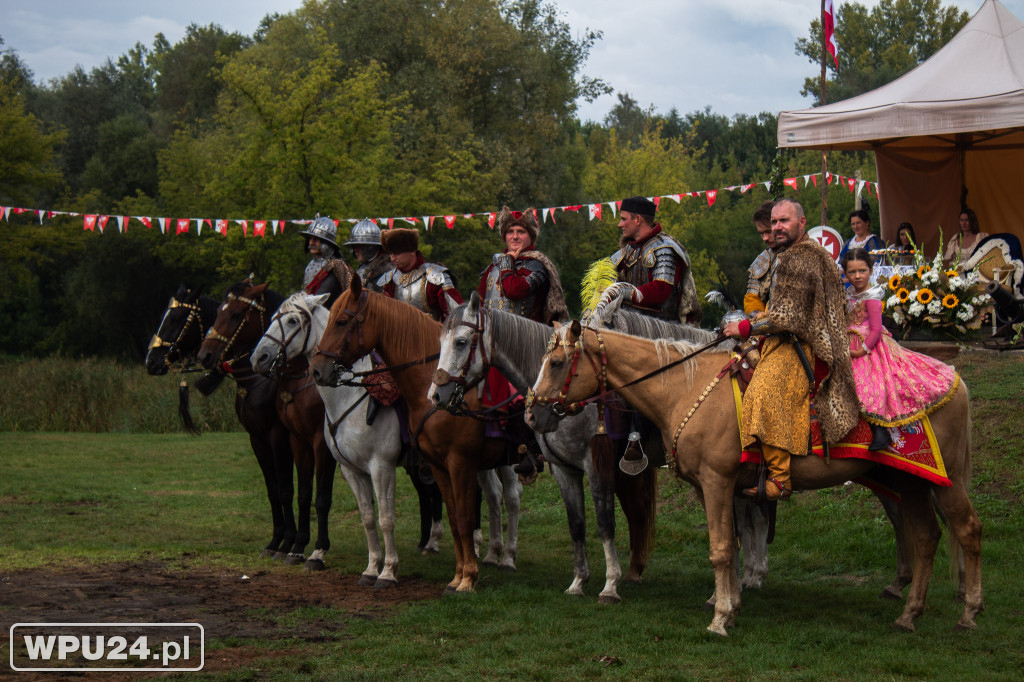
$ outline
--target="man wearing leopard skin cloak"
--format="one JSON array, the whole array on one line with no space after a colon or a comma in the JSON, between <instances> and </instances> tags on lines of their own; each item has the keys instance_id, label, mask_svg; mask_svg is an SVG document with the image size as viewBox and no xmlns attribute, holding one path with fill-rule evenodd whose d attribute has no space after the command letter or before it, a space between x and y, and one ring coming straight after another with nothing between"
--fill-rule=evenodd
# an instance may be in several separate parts
<instances>
[{"instance_id":1,"label":"man wearing leopard skin cloak","mask_svg":"<svg viewBox=\"0 0 1024 682\"><path fill-rule=\"evenodd\" d=\"M771 223L779 255L766 314L752 323L747 320L729 323L722 332L731 337L765 336L760 360L743 399L742 446L747 447L759 443L769 471L764 491L768 500L787 499L793 491L790 479L790 456L807 455L810 430L809 410L812 394L825 443L836 443L857 424L859 408L852 372L845 321L846 309L845 293L835 263L823 247L805 235L806 220L802 206L793 199L782 198L772 208ZM745 495L756 496L756 488L743 490Z\"/></svg>"}]
</instances>

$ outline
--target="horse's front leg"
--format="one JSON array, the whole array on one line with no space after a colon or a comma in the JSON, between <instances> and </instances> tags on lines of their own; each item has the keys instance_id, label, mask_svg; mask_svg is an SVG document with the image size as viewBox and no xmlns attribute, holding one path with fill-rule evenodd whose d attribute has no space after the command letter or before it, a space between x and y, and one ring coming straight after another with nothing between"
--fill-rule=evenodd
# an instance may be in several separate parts
<instances>
[{"instance_id":1,"label":"horse's front leg","mask_svg":"<svg viewBox=\"0 0 1024 682\"><path fill-rule=\"evenodd\" d=\"M566 508L569 532L573 548L574 562L574 579L565 593L577 596L584 596L583 585L589 581L590 573L586 545L586 518L582 479L582 473L570 467L555 463L555 457L551 457L545 452L553 477L558 485Z\"/></svg>"},{"instance_id":2,"label":"horse's front leg","mask_svg":"<svg viewBox=\"0 0 1024 682\"><path fill-rule=\"evenodd\" d=\"M477 472L477 481L489 511L489 533L486 554L480 562L486 566L497 566L501 560L503 550L502 535L502 484L494 468ZM474 529L474 547L476 547L476 533ZM478 554L476 548L474 554Z\"/></svg>"},{"instance_id":3,"label":"horse's front leg","mask_svg":"<svg viewBox=\"0 0 1024 682\"><path fill-rule=\"evenodd\" d=\"M462 529L458 521L460 506L465 506L467 502L456 497L456 491L448 471L440 468L431 462L432 472L448 511L449 523L452 533L456 559L456 570L454 578L446 585L446 591L453 592L457 590L462 583L463 572L466 559L464 555L465 551L462 541ZM472 527L469 534L470 542L469 554L475 563L475 556L472 549ZM468 502L470 506L475 505L475 489ZM468 525L473 526L472 521ZM460 490L459 494L464 494Z\"/></svg>"},{"instance_id":4,"label":"horse's front leg","mask_svg":"<svg viewBox=\"0 0 1024 682\"><path fill-rule=\"evenodd\" d=\"M914 481L901 491L901 503L904 521L909 529L914 548L913 576L903 612L895 622L893 627L898 630L915 631L914 620L924 612L927 592L933 567L934 559L941 533L932 501L925 484Z\"/></svg>"},{"instance_id":5,"label":"horse's front leg","mask_svg":"<svg viewBox=\"0 0 1024 682\"><path fill-rule=\"evenodd\" d=\"M304 569L314 571L324 570L324 556L330 548L329 529L329 516L333 500L333 489L337 464L321 431L313 443L316 472L316 495L314 503L317 514L317 536L314 553L305 561Z\"/></svg>"},{"instance_id":6,"label":"horse's front leg","mask_svg":"<svg viewBox=\"0 0 1024 682\"><path fill-rule=\"evenodd\" d=\"M587 475L590 485L595 511L595 519L599 536L603 547L606 571L606 580L598 599L599 603L608 604L618 603L622 600L616 589L622 578L622 570L615 543L616 524L615 511L615 479L605 480L596 472L589 451L584 461Z\"/></svg>"},{"instance_id":7,"label":"horse's front leg","mask_svg":"<svg viewBox=\"0 0 1024 682\"><path fill-rule=\"evenodd\" d=\"M397 585L397 580L399 559L395 537L395 498L396 476L395 468L386 464L383 457L378 457L375 464L372 468L371 475L378 505L378 518L384 545L384 566L374 586L376 588L387 588Z\"/></svg>"},{"instance_id":8,"label":"horse's front leg","mask_svg":"<svg viewBox=\"0 0 1024 682\"><path fill-rule=\"evenodd\" d=\"M361 574L358 584L362 586L373 586L377 582L383 563L383 555L378 537L375 513L373 501L373 490L369 476L365 473L356 469L342 459L338 461L343 476L348 483L357 502L360 521L363 528L367 546L368 560L366 568Z\"/></svg>"},{"instance_id":9,"label":"horse's front leg","mask_svg":"<svg viewBox=\"0 0 1024 682\"><path fill-rule=\"evenodd\" d=\"M701 485L709 532L709 558L715 573L715 592L714 617L707 629L716 634L727 636L726 628L732 626L740 604L740 594L733 561L734 549L733 516L733 490L735 483L734 477L726 477L712 471L704 471L701 476Z\"/></svg>"},{"instance_id":10,"label":"horse's front leg","mask_svg":"<svg viewBox=\"0 0 1024 682\"><path fill-rule=\"evenodd\" d=\"M305 550L310 538L311 508L313 497L313 490L315 462L312 446L299 436L291 435L290 439L297 476L297 496L298 510L297 533L294 541L285 560L285 565L302 565L305 560Z\"/></svg>"},{"instance_id":11,"label":"horse's front leg","mask_svg":"<svg viewBox=\"0 0 1024 682\"><path fill-rule=\"evenodd\" d=\"M473 532L476 515L476 505L477 473L474 461L469 457L460 457L456 455L448 458L451 493L455 509L454 516L449 508L449 517L456 548L461 548L456 578L458 584L454 589L461 593L472 592L479 577L479 568L473 546Z\"/></svg>"}]
</instances>

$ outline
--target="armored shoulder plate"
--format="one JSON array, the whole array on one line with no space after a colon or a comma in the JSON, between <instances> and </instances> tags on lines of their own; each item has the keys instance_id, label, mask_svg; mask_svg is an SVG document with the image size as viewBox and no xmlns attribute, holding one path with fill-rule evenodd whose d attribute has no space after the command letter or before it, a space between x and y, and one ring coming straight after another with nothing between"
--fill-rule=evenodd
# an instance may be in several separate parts
<instances>
[{"instance_id":1,"label":"armored shoulder plate","mask_svg":"<svg viewBox=\"0 0 1024 682\"><path fill-rule=\"evenodd\" d=\"M613 266L617 269L625 256L625 249L620 249L610 256L611 261Z\"/></svg>"},{"instance_id":2,"label":"armored shoulder plate","mask_svg":"<svg viewBox=\"0 0 1024 682\"><path fill-rule=\"evenodd\" d=\"M427 282L442 287L443 289L454 288L454 281L447 269L442 265L434 263L425 263Z\"/></svg>"},{"instance_id":3,"label":"armored shoulder plate","mask_svg":"<svg viewBox=\"0 0 1024 682\"><path fill-rule=\"evenodd\" d=\"M393 281L394 276L398 272L397 268L386 272L377 279L376 286L381 290L383 290L389 282Z\"/></svg>"},{"instance_id":4,"label":"armored shoulder plate","mask_svg":"<svg viewBox=\"0 0 1024 682\"><path fill-rule=\"evenodd\" d=\"M768 273L771 263L772 254L770 250L766 249L760 253L750 265L749 270L752 277L756 279L760 279Z\"/></svg>"},{"instance_id":5,"label":"armored shoulder plate","mask_svg":"<svg viewBox=\"0 0 1024 682\"><path fill-rule=\"evenodd\" d=\"M654 250L660 250L666 248L670 248L683 262L688 268L691 264L685 247L673 237L662 232L654 239L649 242Z\"/></svg>"}]
</instances>

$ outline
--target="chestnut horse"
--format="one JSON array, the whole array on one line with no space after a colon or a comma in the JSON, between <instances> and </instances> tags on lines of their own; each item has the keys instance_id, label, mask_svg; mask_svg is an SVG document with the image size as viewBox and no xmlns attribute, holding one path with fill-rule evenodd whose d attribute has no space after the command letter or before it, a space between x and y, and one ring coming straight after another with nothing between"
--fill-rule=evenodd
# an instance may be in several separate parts
<instances>
[{"instance_id":1,"label":"chestnut horse","mask_svg":"<svg viewBox=\"0 0 1024 682\"><path fill-rule=\"evenodd\" d=\"M286 564L303 564L308 571L324 569L323 554L329 550L328 517L331 505L336 464L324 437L324 405L309 374L306 357L300 356L284 366L277 381L274 400L277 421L286 431L297 473L299 518L296 537L285 560ZM284 299L281 295L267 288L266 284L254 285L247 280L231 286L200 348L197 358L207 369L225 372L239 381L240 391L249 391L243 384L248 378L261 376L252 369L249 357L269 325L271 312L277 309ZM316 505L318 530L314 553L306 560L305 549L310 539L310 502ZM288 505L291 505L291 474L289 470L287 478ZM316 479L316 497L313 503L314 470Z\"/></svg>"},{"instance_id":2,"label":"chestnut horse","mask_svg":"<svg viewBox=\"0 0 1024 682\"><path fill-rule=\"evenodd\" d=\"M311 364L311 371L318 384L337 385L341 373L349 370L355 360L376 349L389 367L408 408L410 429L416 446L430 465L445 500L456 553L456 572L446 589L462 593L473 592L480 570L474 551L473 534L478 512L476 497L478 471L493 467L503 459L504 451L497 448L486 448L482 422L436 410L426 396L440 347L441 324L414 307L377 293L364 290L358 278L354 278L349 288L335 301L317 352ZM480 407L474 396L470 405Z\"/></svg>"},{"instance_id":3,"label":"chestnut horse","mask_svg":"<svg viewBox=\"0 0 1024 682\"><path fill-rule=\"evenodd\" d=\"M235 408L239 421L248 434L251 446L263 475L273 522L272 538L263 551L263 556L284 559L295 541L297 533L292 504L292 473L293 459L287 432L277 418L274 406L277 381L239 368L230 375L237 383ZM149 375L164 375L175 365L183 372L193 364L208 329L215 320L220 302L181 285L172 297L150 344L145 361ZM211 371L196 382L196 387L207 396L219 386L225 374ZM198 435L187 410L187 386L183 386L184 395L180 410L187 431Z\"/></svg>"},{"instance_id":4,"label":"chestnut horse","mask_svg":"<svg viewBox=\"0 0 1024 682\"><path fill-rule=\"evenodd\" d=\"M618 391L626 401L651 419L661 431L677 475L693 484L707 515L711 560L715 573L715 615L707 630L724 636L733 623L740 604L740 592L733 567L733 495L737 488L753 484L754 465L740 463L741 446L733 394L728 379L724 388L716 388L731 355L712 350L665 369L675 355L681 362L697 348L684 342L653 341L611 332L581 327L577 321L554 331L540 374L527 401L527 422L541 433L556 428L558 417L579 407L581 402L610 389ZM839 485L868 471L901 494L903 517L915 554L912 583L903 612L893 626L912 632L915 618L922 613L940 532L932 499L937 503L963 553L966 593L958 629L976 628L975 617L983 608L981 577L981 523L967 494L970 448L970 414L967 389L962 381L949 402L929 417L952 484L949 488L935 485L906 473L859 459L824 459L813 456L792 458L791 473L795 489L814 489ZM653 371L657 374L632 385Z\"/></svg>"}]
</instances>

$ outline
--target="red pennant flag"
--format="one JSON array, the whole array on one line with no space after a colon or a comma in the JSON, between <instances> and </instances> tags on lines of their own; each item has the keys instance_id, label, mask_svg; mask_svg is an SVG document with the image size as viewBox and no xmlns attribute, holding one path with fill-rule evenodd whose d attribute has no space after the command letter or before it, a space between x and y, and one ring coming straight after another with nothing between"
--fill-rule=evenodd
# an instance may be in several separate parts
<instances>
[{"instance_id":1,"label":"red pennant flag","mask_svg":"<svg viewBox=\"0 0 1024 682\"><path fill-rule=\"evenodd\" d=\"M97 221L98 215L87 214L84 218L84 226L83 231L95 231L95 226Z\"/></svg>"},{"instance_id":2,"label":"red pennant flag","mask_svg":"<svg viewBox=\"0 0 1024 682\"><path fill-rule=\"evenodd\" d=\"M136 216L136 219L143 223L148 229L152 229L152 220L150 217L142 216Z\"/></svg>"},{"instance_id":3,"label":"red pennant flag","mask_svg":"<svg viewBox=\"0 0 1024 682\"><path fill-rule=\"evenodd\" d=\"M488 214L488 224L490 229L494 229L496 220L496 213L492 212Z\"/></svg>"},{"instance_id":4,"label":"red pennant flag","mask_svg":"<svg viewBox=\"0 0 1024 682\"><path fill-rule=\"evenodd\" d=\"M837 69L838 69L837 51L838 50L834 32L834 23L833 0L824 0L823 23L825 36L825 47L828 52L833 58Z\"/></svg>"},{"instance_id":5,"label":"red pennant flag","mask_svg":"<svg viewBox=\"0 0 1024 682\"><path fill-rule=\"evenodd\" d=\"M582 207L582 205L577 205L575 206L567 206L562 210L569 211L578 212Z\"/></svg>"},{"instance_id":6,"label":"red pennant flag","mask_svg":"<svg viewBox=\"0 0 1024 682\"><path fill-rule=\"evenodd\" d=\"M714 205L717 195L718 190L708 190L706 194L707 194L707 199L709 207Z\"/></svg>"},{"instance_id":7,"label":"red pennant flag","mask_svg":"<svg viewBox=\"0 0 1024 682\"><path fill-rule=\"evenodd\" d=\"M448 229L453 229L457 216L453 215L447 215L443 217Z\"/></svg>"},{"instance_id":8,"label":"red pennant flag","mask_svg":"<svg viewBox=\"0 0 1024 682\"><path fill-rule=\"evenodd\" d=\"M266 220L257 220L253 222L253 236L265 237ZM336 225L337 227L337 220Z\"/></svg>"},{"instance_id":9,"label":"red pennant flag","mask_svg":"<svg viewBox=\"0 0 1024 682\"><path fill-rule=\"evenodd\" d=\"M236 224L240 224L243 230L243 237L248 237L248 224L247 220L235 220Z\"/></svg>"},{"instance_id":10,"label":"red pennant flag","mask_svg":"<svg viewBox=\"0 0 1024 682\"><path fill-rule=\"evenodd\" d=\"M8 207L0 206L0 218L7 219L9 213L10 207Z\"/></svg>"},{"instance_id":11,"label":"red pennant flag","mask_svg":"<svg viewBox=\"0 0 1024 682\"><path fill-rule=\"evenodd\" d=\"M102 234L107 223L110 217L106 215L102 215L98 217L97 224Z\"/></svg>"},{"instance_id":12,"label":"red pennant flag","mask_svg":"<svg viewBox=\"0 0 1024 682\"><path fill-rule=\"evenodd\" d=\"M176 235L179 235L183 233L188 233L189 229L190 221L189 219L177 219L176 224Z\"/></svg>"},{"instance_id":13,"label":"red pennant flag","mask_svg":"<svg viewBox=\"0 0 1024 682\"><path fill-rule=\"evenodd\" d=\"M855 187L856 183L856 179L854 178L847 178L847 184L849 189L853 194Z\"/></svg>"},{"instance_id":14,"label":"red pennant flag","mask_svg":"<svg viewBox=\"0 0 1024 682\"><path fill-rule=\"evenodd\" d=\"M116 216L116 220L118 227L119 232L123 234L126 232L127 225L129 221L129 216Z\"/></svg>"},{"instance_id":15,"label":"red pennant flag","mask_svg":"<svg viewBox=\"0 0 1024 682\"><path fill-rule=\"evenodd\" d=\"M435 216L425 216L425 226L428 231L432 228L433 223L435 219Z\"/></svg>"},{"instance_id":16,"label":"red pennant flag","mask_svg":"<svg viewBox=\"0 0 1024 682\"><path fill-rule=\"evenodd\" d=\"M600 220L602 216L602 206L599 202L598 204L593 204L589 206L590 214L590 218Z\"/></svg>"},{"instance_id":17,"label":"red pennant flag","mask_svg":"<svg viewBox=\"0 0 1024 682\"><path fill-rule=\"evenodd\" d=\"M810 176L812 182L815 188L817 187L817 176L816 174Z\"/></svg>"},{"instance_id":18,"label":"red pennant flag","mask_svg":"<svg viewBox=\"0 0 1024 682\"><path fill-rule=\"evenodd\" d=\"M657 210L658 206L659 208L661 196L656 196L652 198L652 200L656 207Z\"/></svg>"},{"instance_id":19,"label":"red pennant flag","mask_svg":"<svg viewBox=\"0 0 1024 682\"><path fill-rule=\"evenodd\" d=\"M795 190L799 189L798 188L798 183L797 178L785 178L783 181L784 185L791 187Z\"/></svg>"},{"instance_id":20,"label":"red pennant flag","mask_svg":"<svg viewBox=\"0 0 1024 682\"><path fill-rule=\"evenodd\" d=\"M831 172L826 172L825 175L825 181L827 185L831 184L832 182L832 176Z\"/></svg>"},{"instance_id":21,"label":"red pennant flag","mask_svg":"<svg viewBox=\"0 0 1024 682\"><path fill-rule=\"evenodd\" d=\"M224 236L228 235L227 234L229 220L225 219L216 219L215 224L215 231Z\"/></svg>"}]
</instances>

